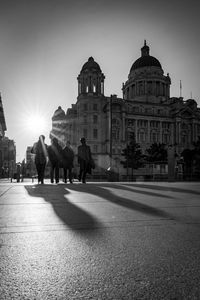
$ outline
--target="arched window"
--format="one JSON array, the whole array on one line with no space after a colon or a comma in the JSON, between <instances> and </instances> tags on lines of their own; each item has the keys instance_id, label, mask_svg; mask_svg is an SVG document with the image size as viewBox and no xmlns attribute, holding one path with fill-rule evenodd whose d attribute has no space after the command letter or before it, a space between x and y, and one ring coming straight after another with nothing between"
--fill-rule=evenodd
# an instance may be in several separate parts
<instances>
[{"instance_id":1,"label":"arched window","mask_svg":"<svg viewBox=\"0 0 200 300\"><path fill-rule=\"evenodd\" d=\"M152 130L150 134L150 139L151 143L157 143L158 141L158 132L156 130Z\"/></svg>"},{"instance_id":2,"label":"arched window","mask_svg":"<svg viewBox=\"0 0 200 300\"><path fill-rule=\"evenodd\" d=\"M87 124L87 115L85 113L83 116L83 123L86 124Z\"/></svg>"},{"instance_id":3,"label":"arched window","mask_svg":"<svg viewBox=\"0 0 200 300\"><path fill-rule=\"evenodd\" d=\"M118 141L120 137L120 132L119 128L112 128L112 139L116 141Z\"/></svg>"},{"instance_id":4,"label":"arched window","mask_svg":"<svg viewBox=\"0 0 200 300\"><path fill-rule=\"evenodd\" d=\"M98 123L98 115L93 115L93 123L96 124Z\"/></svg>"},{"instance_id":5,"label":"arched window","mask_svg":"<svg viewBox=\"0 0 200 300\"><path fill-rule=\"evenodd\" d=\"M101 82L101 94L104 94L104 82Z\"/></svg>"},{"instance_id":6,"label":"arched window","mask_svg":"<svg viewBox=\"0 0 200 300\"><path fill-rule=\"evenodd\" d=\"M169 132L163 132L162 141L164 144L168 144L170 141L170 136Z\"/></svg>"},{"instance_id":7,"label":"arched window","mask_svg":"<svg viewBox=\"0 0 200 300\"><path fill-rule=\"evenodd\" d=\"M186 145L188 142L188 136L187 131L182 131L181 134L181 141L182 145Z\"/></svg>"},{"instance_id":8,"label":"arched window","mask_svg":"<svg viewBox=\"0 0 200 300\"><path fill-rule=\"evenodd\" d=\"M120 138L120 120L119 120L115 118L113 119L112 120L112 139L115 140L119 140Z\"/></svg>"},{"instance_id":9,"label":"arched window","mask_svg":"<svg viewBox=\"0 0 200 300\"><path fill-rule=\"evenodd\" d=\"M112 125L115 126L120 126L120 121L118 119L114 118L112 120Z\"/></svg>"},{"instance_id":10,"label":"arched window","mask_svg":"<svg viewBox=\"0 0 200 300\"><path fill-rule=\"evenodd\" d=\"M147 140L146 139L145 131L141 129L139 130L138 131L138 141L139 143L143 143Z\"/></svg>"},{"instance_id":11,"label":"arched window","mask_svg":"<svg viewBox=\"0 0 200 300\"><path fill-rule=\"evenodd\" d=\"M140 81L139 84L139 95L143 95L144 93L144 85L142 81Z\"/></svg>"},{"instance_id":12,"label":"arched window","mask_svg":"<svg viewBox=\"0 0 200 300\"><path fill-rule=\"evenodd\" d=\"M153 82L149 81L147 83L147 92L149 95L152 94L152 83Z\"/></svg>"}]
</instances>

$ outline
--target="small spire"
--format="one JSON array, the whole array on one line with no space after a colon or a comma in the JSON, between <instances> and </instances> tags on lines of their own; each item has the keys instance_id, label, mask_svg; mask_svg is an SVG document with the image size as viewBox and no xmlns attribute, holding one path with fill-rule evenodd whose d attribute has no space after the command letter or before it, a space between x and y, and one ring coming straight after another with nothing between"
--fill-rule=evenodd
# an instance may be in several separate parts
<instances>
[{"instance_id":1,"label":"small spire","mask_svg":"<svg viewBox=\"0 0 200 300\"><path fill-rule=\"evenodd\" d=\"M144 40L144 45L141 49L141 56L149 56L149 48L146 43L146 40Z\"/></svg>"},{"instance_id":2,"label":"small spire","mask_svg":"<svg viewBox=\"0 0 200 300\"><path fill-rule=\"evenodd\" d=\"M182 97L182 81L180 79L180 97Z\"/></svg>"}]
</instances>

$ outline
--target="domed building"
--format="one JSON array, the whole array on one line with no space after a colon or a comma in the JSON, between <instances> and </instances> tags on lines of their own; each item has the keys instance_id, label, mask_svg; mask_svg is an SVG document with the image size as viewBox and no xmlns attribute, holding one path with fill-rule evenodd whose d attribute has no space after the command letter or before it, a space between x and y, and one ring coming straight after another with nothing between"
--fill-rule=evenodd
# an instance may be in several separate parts
<instances>
[{"instance_id":1,"label":"domed building","mask_svg":"<svg viewBox=\"0 0 200 300\"><path fill-rule=\"evenodd\" d=\"M144 45L141 49L141 57L136 60L131 67L127 82L125 84L123 87L123 91L124 99L129 100L139 100L142 102L151 102L158 103L163 102L169 99L170 95L170 87L171 81L168 75L164 77L164 72L160 63L157 59L149 54L149 48L150 47L146 46L146 40Z\"/></svg>"},{"instance_id":2,"label":"domed building","mask_svg":"<svg viewBox=\"0 0 200 300\"><path fill-rule=\"evenodd\" d=\"M76 103L70 108L68 108L66 113L59 107L52 118L52 135L58 135L61 143L65 143L69 139L76 152L81 137L85 137L91 148L96 165L96 167L93 173L93 178L103 179L106 175L106 171L110 165L119 176L120 181L127 177L127 172L120 162L125 159L121 155L123 150L129 142L130 132L135 134L136 142L140 144L141 148L144 153L153 143L161 143L174 146L174 150L178 155L186 148L191 148L194 141L196 141L200 135L200 111L195 100L191 99L185 101L181 98L170 97L170 89L171 81L169 74L165 75L159 60L150 54L150 49L145 40L144 45L141 49L141 56L132 63L127 81L123 84L122 93L122 99L115 95L109 96L104 96L104 85L105 77L98 63L91 56L83 65L77 78L78 82L78 94ZM79 167L75 163L75 169Z\"/></svg>"},{"instance_id":3,"label":"domed building","mask_svg":"<svg viewBox=\"0 0 200 300\"><path fill-rule=\"evenodd\" d=\"M56 111L55 111L53 116L52 117L52 129L50 133L50 139L52 139L54 137L58 138L60 144L64 145L66 133L66 115L63 109L62 109L60 105Z\"/></svg>"}]
</instances>

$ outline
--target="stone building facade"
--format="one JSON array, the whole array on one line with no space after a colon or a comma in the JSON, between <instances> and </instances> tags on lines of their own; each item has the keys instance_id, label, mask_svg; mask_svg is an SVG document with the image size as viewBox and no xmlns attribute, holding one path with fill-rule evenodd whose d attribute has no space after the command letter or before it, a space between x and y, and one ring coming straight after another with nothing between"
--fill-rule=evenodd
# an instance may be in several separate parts
<instances>
[{"instance_id":1,"label":"stone building facade","mask_svg":"<svg viewBox=\"0 0 200 300\"><path fill-rule=\"evenodd\" d=\"M141 56L131 66L127 81L123 83L122 92L122 98L117 97L116 95L106 96L104 94L105 77L98 63L91 56L83 66L78 77L78 95L76 103L65 112L60 106L55 112L52 118L52 130L50 135L58 137L62 146L69 139L76 152L80 138L84 136L91 148L96 165L93 176L99 177L104 176L108 167L111 165L115 172L123 176L127 173L120 162L123 158L121 155L122 151L127 145L129 141L129 132L135 132L136 142L140 144L143 152L155 142L173 146L176 153L180 155L183 150L187 148L192 148L193 142L197 140L200 135L200 108L197 107L197 102L193 99L189 99L185 101L181 98L170 97L170 89L171 81L169 74L165 75L160 62L154 57L150 55L150 50L145 41L144 45L141 49Z\"/></svg>"},{"instance_id":2,"label":"stone building facade","mask_svg":"<svg viewBox=\"0 0 200 300\"><path fill-rule=\"evenodd\" d=\"M3 177L12 178L15 171L16 165L16 148L14 140L9 139L9 138L4 136L0 141L0 167L1 165L0 174L0 178Z\"/></svg>"},{"instance_id":3,"label":"stone building facade","mask_svg":"<svg viewBox=\"0 0 200 300\"><path fill-rule=\"evenodd\" d=\"M7 177L12 177L15 171L16 167L16 146L14 140L10 139L4 135L7 129L6 123L3 106L1 95L0 96L0 178Z\"/></svg>"}]
</instances>

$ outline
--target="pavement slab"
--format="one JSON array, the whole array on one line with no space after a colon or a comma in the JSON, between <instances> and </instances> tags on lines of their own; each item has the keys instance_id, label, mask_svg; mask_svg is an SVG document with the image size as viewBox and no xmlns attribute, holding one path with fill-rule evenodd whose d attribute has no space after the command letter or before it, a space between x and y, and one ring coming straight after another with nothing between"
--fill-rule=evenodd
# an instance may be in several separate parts
<instances>
[{"instance_id":1,"label":"pavement slab","mask_svg":"<svg viewBox=\"0 0 200 300\"><path fill-rule=\"evenodd\" d=\"M50 184L47 180L43 186L27 180L22 183L0 182L0 280L0 299L39 299L70 299L100 299L104 300L161 299L171 300L180 299L200 299L200 188L199 183L193 182L119 182L115 183L103 182L90 182L86 184Z\"/></svg>"}]
</instances>

